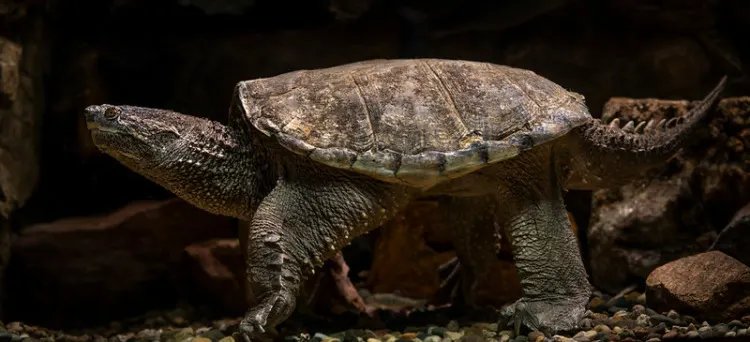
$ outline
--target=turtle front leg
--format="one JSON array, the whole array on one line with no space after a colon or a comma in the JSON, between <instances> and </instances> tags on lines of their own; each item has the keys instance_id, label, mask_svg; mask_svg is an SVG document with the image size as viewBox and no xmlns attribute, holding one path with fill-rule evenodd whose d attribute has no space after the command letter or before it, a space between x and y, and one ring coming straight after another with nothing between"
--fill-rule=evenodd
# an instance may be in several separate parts
<instances>
[{"instance_id":1,"label":"turtle front leg","mask_svg":"<svg viewBox=\"0 0 750 342\"><path fill-rule=\"evenodd\" d=\"M409 200L409 195L404 188L346 174L331 175L333 171L317 169L301 174L293 174L281 181L261 203L247 231L247 257L246 264L247 286L255 298L239 327L239 332L246 342L267 338L276 326L289 317L295 309L296 301L303 279L314 272L314 268L322 265L323 261L333 256L356 236L377 227L383 222L395 215Z\"/></svg>"},{"instance_id":2,"label":"turtle front leg","mask_svg":"<svg viewBox=\"0 0 750 342\"><path fill-rule=\"evenodd\" d=\"M501 218L512 247L514 262L520 278L523 295L521 299L505 307L501 312L507 323L513 323L517 333L521 325L549 336L576 328L585 311L585 306L591 294L591 289L580 253L576 238L573 232L564 203L554 156L547 150L520 158L502 176L499 198Z\"/></svg>"}]
</instances>

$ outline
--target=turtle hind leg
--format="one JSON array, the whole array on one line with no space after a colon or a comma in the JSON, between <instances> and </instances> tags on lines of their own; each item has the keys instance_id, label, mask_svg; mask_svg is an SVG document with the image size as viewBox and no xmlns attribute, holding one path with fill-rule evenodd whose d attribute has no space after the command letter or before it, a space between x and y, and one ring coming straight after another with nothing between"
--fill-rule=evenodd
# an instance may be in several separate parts
<instances>
[{"instance_id":1,"label":"turtle hind leg","mask_svg":"<svg viewBox=\"0 0 750 342\"><path fill-rule=\"evenodd\" d=\"M333 256L356 236L375 228L394 215L410 201L409 189L380 182L367 178L312 166L304 168L289 167L294 173L287 174L261 203L243 238L246 242L246 274L247 288L253 295L254 300L240 324L238 333L245 342L267 338L267 332L289 317L295 308L296 300L303 278L309 275L327 259Z\"/></svg>"},{"instance_id":2,"label":"turtle hind leg","mask_svg":"<svg viewBox=\"0 0 750 342\"><path fill-rule=\"evenodd\" d=\"M523 326L550 336L559 332L575 329L584 313L591 291L580 253L576 237L572 229L563 200L558 164L551 148L536 148L508 164L497 174L499 187L498 198L500 219L512 246L514 262L520 279L523 296L517 301L501 310L505 323L512 323L517 331Z\"/></svg>"}]
</instances>

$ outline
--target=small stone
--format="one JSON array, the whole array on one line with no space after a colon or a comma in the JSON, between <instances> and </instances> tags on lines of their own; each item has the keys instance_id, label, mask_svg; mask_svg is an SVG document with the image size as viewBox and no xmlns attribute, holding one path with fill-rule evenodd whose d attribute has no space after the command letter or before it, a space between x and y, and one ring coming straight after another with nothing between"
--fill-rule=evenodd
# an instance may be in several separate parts
<instances>
[{"instance_id":1,"label":"small stone","mask_svg":"<svg viewBox=\"0 0 750 342\"><path fill-rule=\"evenodd\" d=\"M463 332L447 331L445 334L445 337L449 338L454 341L458 341L464 334Z\"/></svg>"},{"instance_id":2,"label":"small stone","mask_svg":"<svg viewBox=\"0 0 750 342\"><path fill-rule=\"evenodd\" d=\"M697 330L701 338L709 338L714 336L713 331L710 326L703 326Z\"/></svg>"},{"instance_id":3,"label":"small stone","mask_svg":"<svg viewBox=\"0 0 750 342\"><path fill-rule=\"evenodd\" d=\"M214 342L217 342L223 338L224 338L224 335L220 330L216 329L211 329L209 330L204 332L200 334L201 336L209 339Z\"/></svg>"},{"instance_id":4,"label":"small stone","mask_svg":"<svg viewBox=\"0 0 750 342\"><path fill-rule=\"evenodd\" d=\"M617 326L615 326L612 330L614 334L615 334L619 335L623 330L621 327Z\"/></svg>"},{"instance_id":5,"label":"small stone","mask_svg":"<svg viewBox=\"0 0 750 342\"><path fill-rule=\"evenodd\" d=\"M670 309L666 316L671 319L675 320L679 320L680 316L676 311L672 309L671 311Z\"/></svg>"},{"instance_id":6,"label":"small stone","mask_svg":"<svg viewBox=\"0 0 750 342\"><path fill-rule=\"evenodd\" d=\"M647 341L648 339L657 338L661 339L662 335L663 334L652 332L646 336Z\"/></svg>"},{"instance_id":7,"label":"small stone","mask_svg":"<svg viewBox=\"0 0 750 342\"><path fill-rule=\"evenodd\" d=\"M460 327L459 323L455 320L452 320L447 324L446 329L451 332L458 332L460 328Z\"/></svg>"},{"instance_id":8,"label":"small stone","mask_svg":"<svg viewBox=\"0 0 750 342\"><path fill-rule=\"evenodd\" d=\"M663 335L662 338L663 339L673 339L679 337L679 333L675 330L671 330Z\"/></svg>"},{"instance_id":9,"label":"small stone","mask_svg":"<svg viewBox=\"0 0 750 342\"><path fill-rule=\"evenodd\" d=\"M723 335L727 333L730 329L728 325L724 323L718 323L720 324L716 324L713 328L714 331L721 335Z\"/></svg>"},{"instance_id":10,"label":"small stone","mask_svg":"<svg viewBox=\"0 0 750 342\"><path fill-rule=\"evenodd\" d=\"M446 328L435 326L437 327L431 327L427 329L427 334L432 335L436 335L442 338L445 336Z\"/></svg>"},{"instance_id":11,"label":"small stone","mask_svg":"<svg viewBox=\"0 0 750 342\"><path fill-rule=\"evenodd\" d=\"M737 336L747 336L748 334L748 329L743 329L745 328L737 330Z\"/></svg>"},{"instance_id":12,"label":"small stone","mask_svg":"<svg viewBox=\"0 0 750 342\"><path fill-rule=\"evenodd\" d=\"M673 319L663 315L659 314L655 315L650 317L650 318L652 322L661 323L665 323L671 326L672 325L677 325L680 323L679 322Z\"/></svg>"},{"instance_id":13,"label":"small stone","mask_svg":"<svg viewBox=\"0 0 750 342\"><path fill-rule=\"evenodd\" d=\"M656 337L651 337L653 338L649 338L646 342L659 342L661 341L660 338Z\"/></svg>"},{"instance_id":14,"label":"small stone","mask_svg":"<svg viewBox=\"0 0 750 342\"><path fill-rule=\"evenodd\" d=\"M218 342L235 342L234 338L232 336L228 336L223 338Z\"/></svg>"},{"instance_id":15,"label":"small stone","mask_svg":"<svg viewBox=\"0 0 750 342\"><path fill-rule=\"evenodd\" d=\"M734 337L736 336L736 332L734 331L730 331L724 334L725 337Z\"/></svg>"},{"instance_id":16,"label":"small stone","mask_svg":"<svg viewBox=\"0 0 750 342\"><path fill-rule=\"evenodd\" d=\"M740 320L742 320L740 321L747 325L750 325L750 315L745 315L747 316L743 316ZM8 328L9 330L11 329L9 328Z\"/></svg>"},{"instance_id":17,"label":"small stone","mask_svg":"<svg viewBox=\"0 0 750 342\"><path fill-rule=\"evenodd\" d=\"M737 320L733 320L729 322L728 325L731 328L735 328L740 329L745 328L745 326L741 321Z\"/></svg>"},{"instance_id":18,"label":"small stone","mask_svg":"<svg viewBox=\"0 0 750 342\"><path fill-rule=\"evenodd\" d=\"M586 336L585 331L581 331L576 334L573 337L574 340L580 342L587 342L591 340Z\"/></svg>"},{"instance_id":19,"label":"small stone","mask_svg":"<svg viewBox=\"0 0 750 342\"><path fill-rule=\"evenodd\" d=\"M450 338L446 337L442 339L441 342L453 342Z\"/></svg>"},{"instance_id":20,"label":"small stone","mask_svg":"<svg viewBox=\"0 0 750 342\"><path fill-rule=\"evenodd\" d=\"M529 341L534 342L541 342L541 341L537 341L541 338L542 341L544 339L544 334L540 332L536 331L533 331L529 333L528 336Z\"/></svg>"},{"instance_id":21,"label":"small stone","mask_svg":"<svg viewBox=\"0 0 750 342\"><path fill-rule=\"evenodd\" d=\"M637 326L636 321L632 319L627 319L623 320L614 322L614 326L620 327L624 329L627 328L627 329L631 329Z\"/></svg>"},{"instance_id":22,"label":"small stone","mask_svg":"<svg viewBox=\"0 0 750 342\"><path fill-rule=\"evenodd\" d=\"M694 330L692 331L687 331L689 332L685 335L689 338L699 338L700 336L698 332Z\"/></svg>"},{"instance_id":23,"label":"small stone","mask_svg":"<svg viewBox=\"0 0 750 342\"><path fill-rule=\"evenodd\" d=\"M526 336L522 335L518 336L514 339L514 342L528 342L528 338Z\"/></svg>"},{"instance_id":24,"label":"small stone","mask_svg":"<svg viewBox=\"0 0 750 342\"><path fill-rule=\"evenodd\" d=\"M566 337L561 335L554 335L553 337L553 341L556 342L575 342L575 340L571 338Z\"/></svg>"},{"instance_id":25,"label":"small stone","mask_svg":"<svg viewBox=\"0 0 750 342\"><path fill-rule=\"evenodd\" d=\"M633 317L637 317L640 315L645 313L646 309L643 305L637 304L633 306L631 312L632 310Z\"/></svg>"},{"instance_id":26,"label":"small stone","mask_svg":"<svg viewBox=\"0 0 750 342\"><path fill-rule=\"evenodd\" d=\"M643 293L639 295L636 300L636 303L641 305L645 305L647 301L647 298L645 293Z\"/></svg>"},{"instance_id":27,"label":"small stone","mask_svg":"<svg viewBox=\"0 0 750 342\"><path fill-rule=\"evenodd\" d=\"M590 329L593 327L593 323L591 319L589 318L583 318L579 323L579 327L582 329Z\"/></svg>"},{"instance_id":28,"label":"small stone","mask_svg":"<svg viewBox=\"0 0 750 342\"><path fill-rule=\"evenodd\" d=\"M196 337L192 339L191 342L213 342L209 339L204 337Z\"/></svg>"},{"instance_id":29,"label":"small stone","mask_svg":"<svg viewBox=\"0 0 750 342\"><path fill-rule=\"evenodd\" d=\"M502 342L507 342L511 340L511 337L508 335L501 335L499 341Z\"/></svg>"},{"instance_id":30,"label":"small stone","mask_svg":"<svg viewBox=\"0 0 750 342\"><path fill-rule=\"evenodd\" d=\"M697 323L697 320L693 317L689 315L682 315L682 321L686 323L686 324L690 324L693 323L693 324Z\"/></svg>"},{"instance_id":31,"label":"small stone","mask_svg":"<svg viewBox=\"0 0 750 342\"><path fill-rule=\"evenodd\" d=\"M657 333L661 336L663 333L667 331L667 327L665 323L662 322L660 323L652 328L651 327L651 332L653 332Z\"/></svg>"},{"instance_id":32,"label":"small stone","mask_svg":"<svg viewBox=\"0 0 750 342\"><path fill-rule=\"evenodd\" d=\"M415 332L406 332L400 336L400 340L401 339L411 340L417 337L417 333Z\"/></svg>"},{"instance_id":33,"label":"small stone","mask_svg":"<svg viewBox=\"0 0 750 342\"><path fill-rule=\"evenodd\" d=\"M693 323L689 323L691 324L688 324L687 329L689 331L696 331L697 329Z\"/></svg>"},{"instance_id":34,"label":"small stone","mask_svg":"<svg viewBox=\"0 0 750 342\"><path fill-rule=\"evenodd\" d=\"M637 326L639 327L635 327L632 331L635 335L636 337L643 338L647 336L650 332L650 330L648 327L642 326Z\"/></svg>"},{"instance_id":35,"label":"small stone","mask_svg":"<svg viewBox=\"0 0 750 342\"><path fill-rule=\"evenodd\" d=\"M611 329L606 325L598 325L593 329L598 333L610 333L611 331Z\"/></svg>"},{"instance_id":36,"label":"small stone","mask_svg":"<svg viewBox=\"0 0 750 342\"><path fill-rule=\"evenodd\" d=\"M506 336L510 336L508 337L513 338L515 337L515 333L512 331L508 330L504 330L497 333L499 337Z\"/></svg>"},{"instance_id":37,"label":"small stone","mask_svg":"<svg viewBox=\"0 0 750 342\"><path fill-rule=\"evenodd\" d=\"M6 327L7 331L18 334L19 333L23 330L22 326L20 322L10 322Z\"/></svg>"},{"instance_id":38,"label":"small stone","mask_svg":"<svg viewBox=\"0 0 750 342\"><path fill-rule=\"evenodd\" d=\"M649 316L645 314L640 314L636 320L636 324L639 326L647 326L651 325L650 318Z\"/></svg>"},{"instance_id":39,"label":"small stone","mask_svg":"<svg viewBox=\"0 0 750 342\"><path fill-rule=\"evenodd\" d=\"M427 342L439 342L441 341L441 337L436 335L429 335L422 341ZM368 342L379 342L378 340L372 339L368 339ZM370 341L370 340L374 340L375 341Z\"/></svg>"},{"instance_id":40,"label":"small stone","mask_svg":"<svg viewBox=\"0 0 750 342\"><path fill-rule=\"evenodd\" d=\"M590 318L593 320L604 320L608 318L609 316L605 314L599 313L593 313Z\"/></svg>"}]
</instances>

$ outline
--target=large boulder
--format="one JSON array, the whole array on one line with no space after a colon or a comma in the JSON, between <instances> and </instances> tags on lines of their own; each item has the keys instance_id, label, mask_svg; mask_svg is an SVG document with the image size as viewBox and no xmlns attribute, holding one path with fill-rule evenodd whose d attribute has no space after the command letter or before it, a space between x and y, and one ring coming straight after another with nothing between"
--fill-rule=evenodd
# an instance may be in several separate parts
<instances>
[{"instance_id":1,"label":"large boulder","mask_svg":"<svg viewBox=\"0 0 750 342\"><path fill-rule=\"evenodd\" d=\"M236 225L232 219L207 213L175 197L169 200L135 202L112 213L96 217L68 218L23 229L12 245L12 258L8 269L9 315L15 319L50 326L73 326L81 322L102 323L112 319L141 313L154 308L173 308L179 296L180 266L185 246L210 239L236 237Z\"/></svg>"},{"instance_id":2,"label":"large boulder","mask_svg":"<svg viewBox=\"0 0 750 342\"><path fill-rule=\"evenodd\" d=\"M750 313L750 268L733 258L719 251L713 251L679 259L658 267L648 277L646 283L646 297L648 306L660 312L665 312L673 309L680 313L716 322L738 319Z\"/></svg>"}]
</instances>

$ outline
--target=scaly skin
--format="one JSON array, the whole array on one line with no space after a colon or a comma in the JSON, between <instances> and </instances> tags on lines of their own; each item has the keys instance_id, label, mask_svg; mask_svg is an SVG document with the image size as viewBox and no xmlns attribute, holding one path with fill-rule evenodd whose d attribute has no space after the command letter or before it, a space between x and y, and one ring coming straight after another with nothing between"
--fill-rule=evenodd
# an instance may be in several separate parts
<instances>
[{"instance_id":1,"label":"scaly skin","mask_svg":"<svg viewBox=\"0 0 750 342\"><path fill-rule=\"evenodd\" d=\"M379 226L420 196L452 196L493 198L499 206L498 219L509 237L524 293L523 297L503 311L509 322L548 334L575 328L584 311L590 288L562 198L564 188L588 189L619 185L639 175L646 168L662 163L676 153L682 141L690 137L693 126L702 120L723 86L723 82L687 119L676 120L646 134L631 133L629 127L608 127L594 119L553 142L536 146L516 157L427 189L385 182L345 170L329 167L288 151L238 120L226 126L208 120L159 109L111 105L91 106L86 109L86 119L96 146L127 166L204 210L251 222L245 240L247 260L247 284L255 299L239 327L245 341L266 339L273 329L292 313L302 280L355 237Z\"/></svg>"}]
</instances>

